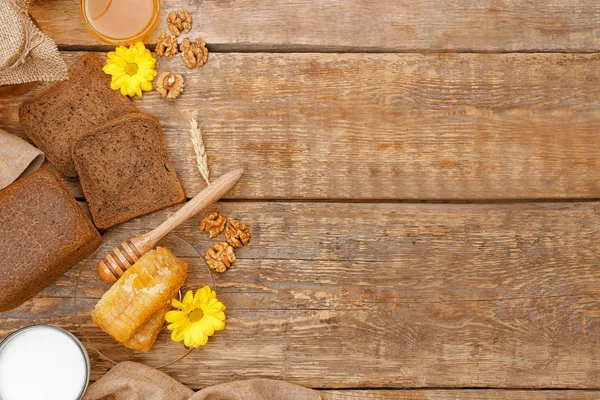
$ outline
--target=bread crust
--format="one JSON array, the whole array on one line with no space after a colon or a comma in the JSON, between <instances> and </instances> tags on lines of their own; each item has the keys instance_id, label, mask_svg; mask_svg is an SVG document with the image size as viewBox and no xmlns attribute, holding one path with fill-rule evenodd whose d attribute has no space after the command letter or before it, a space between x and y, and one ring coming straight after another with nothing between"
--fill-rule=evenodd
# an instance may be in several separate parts
<instances>
[{"instance_id":1,"label":"bread crust","mask_svg":"<svg viewBox=\"0 0 600 400\"><path fill-rule=\"evenodd\" d=\"M76 177L77 173L71 157L71 148L78 137L84 134L90 129L118 116L129 113L137 112L137 108L129 98L110 88L110 77L102 71L102 65L93 53L86 53L70 67L68 80L55 83L32 98L22 102L18 112L20 122L25 132L37 147L41 149L52 164L62 175L69 177Z\"/></svg>"},{"instance_id":2,"label":"bread crust","mask_svg":"<svg viewBox=\"0 0 600 400\"><path fill-rule=\"evenodd\" d=\"M186 197L183 187L172 164L164 141L162 129L158 120L152 115L140 113L132 113L111 120L93 129L76 141L73 147L73 159L80 178L80 182L89 205L89 209L96 227L100 229L106 229L126 221L185 201Z\"/></svg>"},{"instance_id":3,"label":"bread crust","mask_svg":"<svg viewBox=\"0 0 600 400\"><path fill-rule=\"evenodd\" d=\"M32 297L96 249L101 243L100 235L91 222L83 212L58 175L49 169L44 168L22 178L0 192L0 260L0 312L13 309Z\"/></svg>"}]
</instances>

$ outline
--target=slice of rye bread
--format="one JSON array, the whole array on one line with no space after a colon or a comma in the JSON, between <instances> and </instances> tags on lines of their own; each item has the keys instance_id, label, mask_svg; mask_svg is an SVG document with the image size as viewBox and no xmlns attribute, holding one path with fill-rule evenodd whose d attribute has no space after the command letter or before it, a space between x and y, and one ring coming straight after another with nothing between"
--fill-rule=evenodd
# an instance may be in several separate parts
<instances>
[{"instance_id":1,"label":"slice of rye bread","mask_svg":"<svg viewBox=\"0 0 600 400\"><path fill-rule=\"evenodd\" d=\"M147 114L136 113L119 117L93 129L76 141L73 147L73 157L85 196L89 203L89 208L96 226L102 230L139 216L185 201L185 194L168 154L160 124L156 118Z\"/></svg>"},{"instance_id":2,"label":"slice of rye bread","mask_svg":"<svg viewBox=\"0 0 600 400\"><path fill-rule=\"evenodd\" d=\"M22 104L19 109L19 120L25 132L31 139L46 155L48 159L59 172L68 177L76 177L77 173L71 157L71 148L75 141L92 128L124 114L138 112L136 106L126 97L110 88L111 77L102 71L102 66L98 59L91 53L86 53L70 67L68 80L56 83Z\"/></svg>"}]
</instances>

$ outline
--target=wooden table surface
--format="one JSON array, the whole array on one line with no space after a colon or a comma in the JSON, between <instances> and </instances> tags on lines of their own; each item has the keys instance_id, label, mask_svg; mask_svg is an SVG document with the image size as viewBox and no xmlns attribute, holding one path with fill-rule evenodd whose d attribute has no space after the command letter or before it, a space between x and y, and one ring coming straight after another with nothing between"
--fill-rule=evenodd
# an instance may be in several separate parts
<instances>
[{"instance_id":1,"label":"wooden table surface","mask_svg":"<svg viewBox=\"0 0 600 400\"><path fill-rule=\"evenodd\" d=\"M135 100L140 109L160 118L170 153L189 198L205 186L195 168L186 126L191 114L197 113L204 135L213 177L240 165L247 170L239 185L214 208L249 223L253 236L250 245L238 251L239 259L228 272L216 277L219 296L228 307L228 326L200 350L163 371L193 388L252 377L283 379L320 390L326 399L600 399L600 55L600 3L587 0L419 0L220 0L188 1L162 0L163 13L185 7L194 17L192 36L202 36L211 51L208 64L192 72L186 69L179 58L158 60L158 70L184 73L187 89L177 101L165 101L155 91ZM30 10L42 29L57 43L69 65L85 51L97 52L102 59L110 48L97 40L82 25L77 0L38 0ZM76 267L24 305L0 316L0 339L15 329L34 323L52 323L78 333L72 312ZM0 128L23 136L17 114L22 98L0 101ZM120 225L118 230L151 229L173 211L167 210ZM207 239L197 231L198 216L178 231L201 248ZM111 366L92 352L93 379L98 379ZM68 180L71 191L86 207L78 180ZM163 17L149 44L167 28Z\"/></svg>"}]
</instances>

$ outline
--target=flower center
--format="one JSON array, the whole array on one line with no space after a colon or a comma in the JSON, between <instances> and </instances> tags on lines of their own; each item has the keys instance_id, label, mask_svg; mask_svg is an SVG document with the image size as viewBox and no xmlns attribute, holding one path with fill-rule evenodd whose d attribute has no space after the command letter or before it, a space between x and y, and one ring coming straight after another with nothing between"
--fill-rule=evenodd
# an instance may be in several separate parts
<instances>
[{"instance_id":1,"label":"flower center","mask_svg":"<svg viewBox=\"0 0 600 400\"><path fill-rule=\"evenodd\" d=\"M135 63L128 63L125 68L126 73L131 76L137 74L138 70L138 65Z\"/></svg>"},{"instance_id":2,"label":"flower center","mask_svg":"<svg viewBox=\"0 0 600 400\"><path fill-rule=\"evenodd\" d=\"M195 310L189 314L189 319L191 323L201 320L204 314L203 314L202 310L198 309Z\"/></svg>"}]
</instances>

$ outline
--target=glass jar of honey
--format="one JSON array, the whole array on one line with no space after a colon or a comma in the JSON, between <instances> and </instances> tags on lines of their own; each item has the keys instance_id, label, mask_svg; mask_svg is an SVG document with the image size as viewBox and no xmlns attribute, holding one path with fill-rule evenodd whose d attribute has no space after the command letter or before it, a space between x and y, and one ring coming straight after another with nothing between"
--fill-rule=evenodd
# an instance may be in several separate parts
<instances>
[{"instance_id":1,"label":"glass jar of honey","mask_svg":"<svg viewBox=\"0 0 600 400\"><path fill-rule=\"evenodd\" d=\"M146 39L155 28L158 22L160 7L160 0L81 0L81 14L88 29L98 38L104 42L113 45L128 45Z\"/></svg>"}]
</instances>

